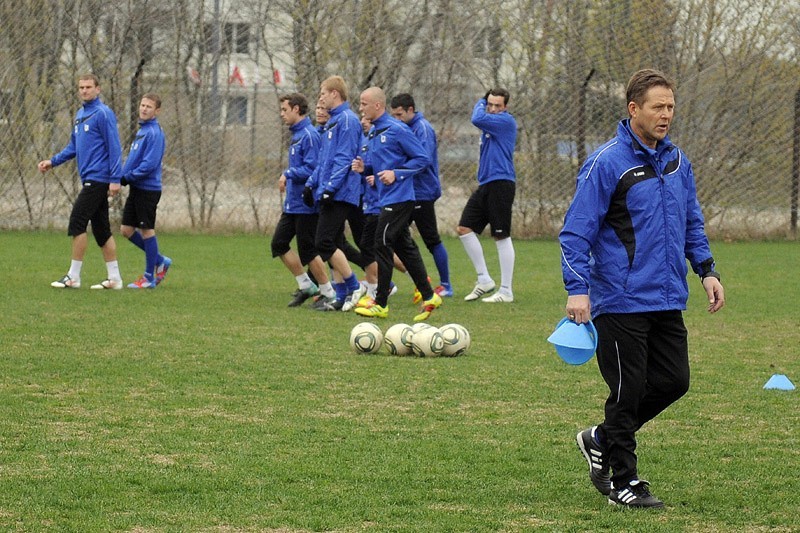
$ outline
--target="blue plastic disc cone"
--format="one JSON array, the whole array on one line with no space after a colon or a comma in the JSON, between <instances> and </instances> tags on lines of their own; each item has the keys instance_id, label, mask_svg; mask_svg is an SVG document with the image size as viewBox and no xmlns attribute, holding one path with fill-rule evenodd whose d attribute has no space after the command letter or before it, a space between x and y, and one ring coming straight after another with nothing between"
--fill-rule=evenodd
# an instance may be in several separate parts
<instances>
[{"instance_id":1,"label":"blue plastic disc cone","mask_svg":"<svg viewBox=\"0 0 800 533\"><path fill-rule=\"evenodd\" d=\"M775 374L770 378L764 386L763 389L786 390L794 390L796 387L786 375L780 374Z\"/></svg>"},{"instance_id":2,"label":"blue plastic disc cone","mask_svg":"<svg viewBox=\"0 0 800 533\"><path fill-rule=\"evenodd\" d=\"M590 360L596 351L597 343L597 333L595 328L591 321L587 324L578 324L564 317L556 326L555 331L549 336L547 340L554 345L558 354L562 360L569 364L576 365L580 365L585 363Z\"/></svg>"}]
</instances>

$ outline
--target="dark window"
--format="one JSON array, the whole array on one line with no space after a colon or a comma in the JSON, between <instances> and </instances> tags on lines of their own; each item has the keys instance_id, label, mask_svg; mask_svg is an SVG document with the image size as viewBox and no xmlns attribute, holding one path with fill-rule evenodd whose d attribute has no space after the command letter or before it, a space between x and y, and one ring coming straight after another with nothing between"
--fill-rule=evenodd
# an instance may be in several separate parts
<instances>
[{"instance_id":1,"label":"dark window","mask_svg":"<svg viewBox=\"0 0 800 533\"><path fill-rule=\"evenodd\" d=\"M248 100L246 96L233 96L228 98L226 117L226 121L228 125L247 125Z\"/></svg>"}]
</instances>

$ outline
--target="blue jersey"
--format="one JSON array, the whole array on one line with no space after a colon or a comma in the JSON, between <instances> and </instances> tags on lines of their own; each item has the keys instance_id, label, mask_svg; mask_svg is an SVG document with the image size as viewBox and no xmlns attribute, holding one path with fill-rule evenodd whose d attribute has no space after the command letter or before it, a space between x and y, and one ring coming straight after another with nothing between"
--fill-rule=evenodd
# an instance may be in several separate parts
<instances>
[{"instance_id":1,"label":"blue jersey","mask_svg":"<svg viewBox=\"0 0 800 533\"><path fill-rule=\"evenodd\" d=\"M517 132L517 125L513 116L506 111L500 113L492 114L486 111L486 99L480 99L474 106L471 120L474 126L478 127L481 131L480 157L477 178L479 186L494 180L506 180L515 181L514 154Z\"/></svg>"},{"instance_id":2,"label":"blue jersey","mask_svg":"<svg viewBox=\"0 0 800 533\"><path fill-rule=\"evenodd\" d=\"M439 175L438 150L436 134L430 122L426 120L421 112L416 112L408 125L420 141L427 153L431 163L426 169L416 175L414 182L415 196L417 201L434 201L441 197L441 188Z\"/></svg>"},{"instance_id":3,"label":"blue jersey","mask_svg":"<svg viewBox=\"0 0 800 533\"><path fill-rule=\"evenodd\" d=\"M363 131L358 117L349 109L349 103L345 102L330 111L330 118L325 127L322 139L322 149L318 165L314 173L307 181L307 185L315 188L315 196L318 200L324 191L333 192L335 201L348 203L359 206L362 191L361 176L351 169L352 162L359 153Z\"/></svg>"},{"instance_id":4,"label":"blue jersey","mask_svg":"<svg viewBox=\"0 0 800 533\"><path fill-rule=\"evenodd\" d=\"M373 185L369 185L365 179L368 174L365 173L363 184L362 209L365 215L375 215L379 214L381 209L377 184L373 181ZM371 167L371 160L369 156L368 143L369 137L367 133L363 137L361 151L359 157L361 157L366 168Z\"/></svg>"},{"instance_id":5,"label":"blue jersey","mask_svg":"<svg viewBox=\"0 0 800 533\"><path fill-rule=\"evenodd\" d=\"M303 189L307 181L316 168L320 152L321 142L320 135L307 116L289 128L292 134L289 150L288 166L283 173L286 178L286 191L283 212L290 214L312 214L316 212L316 208L305 205L302 198Z\"/></svg>"},{"instance_id":6,"label":"blue jersey","mask_svg":"<svg viewBox=\"0 0 800 533\"><path fill-rule=\"evenodd\" d=\"M121 163L122 153L118 130L116 117L113 111L98 98L89 102L85 102L76 114L73 129L69 143L63 150L51 158L52 165L57 166L76 157L78 172L82 182L91 181L106 183L119 183L122 175L122 168Z\"/></svg>"},{"instance_id":7,"label":"blue jersey","mask_svg":"<svg viewBox=\"0 0 800 533\"><path fill-rule=\"evenodd\" d=\"M565 223L559 237L562 254L562 271L565 287L569 295L589 294L593 316L605 313L631 313L685 309L688 297L687 258L698 275L714 267L708 241L705 235L703 215L698 201L692 167L685 154L666 137L653 149L642 144L630 129L628 119L619 123L616 137L597 149L584 163L578 175L575 195L565 217Z\"/></svg>"},{"instance_id":8,"label":"blue jersey","mask_svg":"<svg viewBox=\"0 0 800 533\"><path fill-rule=\"evenodd\" d=\"M165 150L165 136L156 118L138 123L140 127L131 145L129 154L122 168L122 175L132 187L144 190L155 191L162 191L162 161Z\"/></svg>"},{"instance_id":9,"label":"blue jersey","mask_svg":"<svg viewBox=\"0 0 800 533\"><path fill-rule=\"evenodd\" d=\"M425 149L411 130L406 124L384 113L374 121L368 135L369 167L365 168L365 175L374 174L379 196L379 200L381 207L408 201L415 201L414 184L414 177L430 165L430 159ZM393 170L395 174L395 182L385 186L380 180L378 175L385 170Z\"/></svg>"}]
</instances>

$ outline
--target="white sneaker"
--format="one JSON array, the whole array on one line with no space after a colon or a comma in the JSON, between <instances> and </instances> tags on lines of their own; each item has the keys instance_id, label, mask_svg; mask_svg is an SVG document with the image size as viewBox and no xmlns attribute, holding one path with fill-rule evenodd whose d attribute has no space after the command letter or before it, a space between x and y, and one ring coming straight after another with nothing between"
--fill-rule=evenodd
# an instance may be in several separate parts
<instances>
[{"instance_id":1,"label":"white sneaker","mask_svg":"<svg viewBox=\"0 0 800 533\"><path fill-rule=\"evenodd\" d=\"M359 283L359 287L348 296L343 305L341 310L344 312L348 312L355 308L360 299L367 293L367 288L363 283Z\"/></svg>"},{"instance_id":2,"label":"white sneaker","mask_svg":"<svg viewBox=\"0 0 800 533\"><path fill-rule=\"evenodd\" d=\"M513 302L514 299L512 294L502 292L498 292L481 300L482 302L491 303L508 303Z\"/></svg>"},{"instance_id":3,"label":"white sneaker","mask_svg":"<svg viewBox=\"0 0 800 533\"><path fill-rule=\"evenodd\" d=\"M92 289L106 289L121 290L123 287L123 281L120 279L106 279L101 282L90 287Z\"/></svg>"},{"instance_id":4,"label":"white sneaker","mask_svg":"<svg viewBox=\"0 0 800 533\"><path fill-rule=\"evenodd\" d=\"M73 279L67 274L60 279L51 283L51 287L58 288L80 288L81 283L79 279Z\"/></svg>"},{"instance_id":5,"label":"white sneaker","mask_svg":"<svg viewBox=\"0 0 800 533\"><path fill-rule=\"evenodd\" d=\"M478 299L482 296L491 292L497 287L494 281L485 284L477 283L471 292L463 298L466 301L473 301Z\"/></svg>"}]
</instances>

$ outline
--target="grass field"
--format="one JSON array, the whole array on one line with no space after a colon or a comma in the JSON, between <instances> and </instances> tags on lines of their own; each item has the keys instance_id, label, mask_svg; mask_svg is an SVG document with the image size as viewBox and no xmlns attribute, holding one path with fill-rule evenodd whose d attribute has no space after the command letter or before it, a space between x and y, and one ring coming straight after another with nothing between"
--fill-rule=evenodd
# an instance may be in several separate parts
<instances>
[{"instance_id":1,"label":"grass field","mask_svg":"<svg viewBox=\"0 0 800 533\"><path fill-rule=\"evenodd\" d=\"M356 315L285 308L295 282L278 261L268 258L268 237L161 235L161 246L175 261L165 282L156 291L58 291L48 286L68 268L69 239L61 233L0 233L0 312L0 531L520 532L525 531L800 531L800 397L797 392L765 391L761 386L775 373L785 374L800 386L800 319L794 305L800 295L800 247L795 243L717 243L713 246L727 294L728 307L709 317L695 277L687 318L694 383L688 395L640 432L640 472L668 507L659 513L614 509L593 489L574 441L575 432L599 421L605 390L594 361L579 367L563 365L545 339L562 315L566 295L561 287L558 245L551 241L516 241L515 303L501 307L461 300L475 279L459 241L447 239L457 295L431 317L434 325L457 321L471 330L473 350L464 357L424 359L350 353L347 340ZM413 317L410 282L402 276L383 328ZM133 281L143 267L143 257L127 241L118 243L125 282ZM90 248L82 277L85 287L106 277L99 250ZM491 272L498 270L494 246L484 241Z\"/></svg>"}]
</instances>

